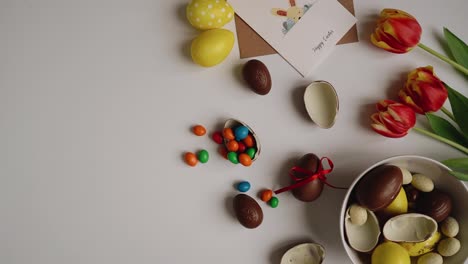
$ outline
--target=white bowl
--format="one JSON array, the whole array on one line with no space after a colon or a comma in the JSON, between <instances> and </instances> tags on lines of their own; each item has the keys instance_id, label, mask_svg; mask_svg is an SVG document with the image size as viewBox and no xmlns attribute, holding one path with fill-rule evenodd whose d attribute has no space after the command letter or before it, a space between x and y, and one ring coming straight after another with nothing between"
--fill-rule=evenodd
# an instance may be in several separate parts
<instances>
[{"instance_id":1,"label":"white bowl","mask_svg":"<svg viewBox=\"0 0 468 264\"><path fill-rule=\"evenodd\" d=\"M455 237L461 241L461 249L456 255L448 258L444 258L444 264L457 264L464 263L468 256L468 209L466 205L468 198L468 189L465 184L455 178L448 173L450 169L441 163L431 159L419 156L397 156L378 162L367 169L356 178L350 187L344 199L340 215L340 230L342 243L348 255L354 264L370 263L370 254L365 254L359 253L351 248L347 243L344 226L345 214L346 210L349 205L349 199L352 194L355 187L359 180L369 171L378 166L385 164L391 164L403 167L414 173L420 173L429 177L434 181L435 187L446 192L451 195L453 202L453 209L451 216L458 220L460 227L459 234Z\"/></svg>"}]
</instances>

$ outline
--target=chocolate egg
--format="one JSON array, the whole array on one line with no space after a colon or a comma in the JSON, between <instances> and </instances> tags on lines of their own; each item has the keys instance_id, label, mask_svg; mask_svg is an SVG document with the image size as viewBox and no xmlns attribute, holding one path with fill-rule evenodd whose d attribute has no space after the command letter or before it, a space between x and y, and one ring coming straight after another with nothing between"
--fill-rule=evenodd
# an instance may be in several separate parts
<instances>
[{"instance_id":1,"label":"chocolate egg","mask_svg":"<svg viewBox=\"0 0 468 264\"><path fill-rule=\"evenodd\" d=\"M323 182L318 179L316 179L300 187L296 188L292 190L294 196L298 199L305 202L310 202L316 200L320 196L323 189ZM300 158L296 165L297 166L309 172L313 173L317 172L318 168L319 168L320 160L315 154L309 153ZM304 178L310 175L294 172L293 175L297 178Z\"/></svg>"},{"instance_id":2,"label":"chocolate egg","mask_svg":"<svg viewBox=\"0 0 468 264\"><path fill-rule=\"evenodd\" d=\"M257 60L250 60L243 66L242 74L244 79L252 90L256 93L260 95L265 95L269 93L271 89L272 82L271 77L269 71L265 65L261 61Z\"/></svg>"},{"instance_id":3,"label":"chocolate egg","mask_svg":"<svg viewBox=\"0 0 468 264\"><path fill-rule=\"evenodd\" d=\"M416 210L431 217L437 222L441 222L447 218L450 214L452 210L452 201L451 197L447 194L443 192L438 190L433 191L428 193L421 193L416 205Z\"/></svg>"},{"instance_id":4,"label":"chocolate egg","mask_svg":"<svg viewBox=\"0 0 468 264\"><path fill-rule=\"evenodd\" d=\"M237 218L242 225L247 228L252 229L258 227L262 223L263 219L263 213L261 208L255 200L249 196L245 194L239 194L235 196L233 204L234 204L234 210Z\"/></svg>"},{"instance_id":5,"label":"chocolate egg","mask_svg":"<svg viewBox=\"0 0 468 264\"><path fill-rule=\"evenodd\" d=\"M372 211L376 211L387 207L397 196L402 186L403 176L401 171L398 167L391 165L382 165L365 174L359 182L356 188L356 197L361 206L365 207Z\"/></svg>"}]
</instances>

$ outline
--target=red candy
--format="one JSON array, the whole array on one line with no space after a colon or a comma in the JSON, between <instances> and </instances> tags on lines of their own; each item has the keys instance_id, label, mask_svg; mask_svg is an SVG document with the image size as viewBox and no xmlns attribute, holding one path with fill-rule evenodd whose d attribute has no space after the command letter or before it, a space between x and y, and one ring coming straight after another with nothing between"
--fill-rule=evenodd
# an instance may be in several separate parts
<instances>
[{"instance_id":1,"label":"red candy","mask_svg":"<svg viewBox=\"0 0 468 264\"><path fill-rule=\"evenodd\" d=\"M240 142L238 142L238 150L236 150L240 153L244 153L246 149L246 147L244 143Z\"/></svg>"},{"instance_id":2,"label":"red candy","mask_svg":"<svg viewBox=\"0 0 468 264\"><path fill-rule=\"evenodd\" d=\"M219 131L217 131L213 133L212 137L213 141L214 141L218 144L222 144L223 142L223 137L221 132Z\"/></svg>"},{"instance_id":3,"label":"red candy","mask_svg":"<svg viewBox=\"0 0 468 264\"><path fill-rule=\"evenodd\" d=\"M227 150L225 146L224 145L220 145L222 146L219 146L218 153L226 159L228 159L227 156L228 151Z\"/></svg>"}]
</instances>

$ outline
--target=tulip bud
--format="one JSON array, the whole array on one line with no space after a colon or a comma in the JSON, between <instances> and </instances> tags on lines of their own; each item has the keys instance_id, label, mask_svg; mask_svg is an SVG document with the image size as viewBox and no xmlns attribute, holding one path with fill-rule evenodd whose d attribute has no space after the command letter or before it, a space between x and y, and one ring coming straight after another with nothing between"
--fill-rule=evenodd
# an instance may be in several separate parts
<instances>
[{"instance_id":1,"label":"tulip bud","mask_svg":"<svg viewBox=\"0 0 468 264\"><path fill-rule=\"evenodd\" d=\"M422 32L421 27L415 18L409 14L403 11L395 9L382 9L375 31L371 36L371 42L378 47L394 53L406 53L419 43Z\"/></svg>"},{"instance_id":2,"label":"tulip bud","mask_svg":"<svg viewBox=\"0 0 468 264\"><path fill-rule=\"evenodd\" d=\"M378 112L373 114L371 118L373 122L371 125L374 131L384 136L393 138L397 138L405 136L411 128L415 125L416 121L415 112L409 107L403 104L390 100L382 100L376 104Z\"/></svg>"},{"instance_id":3,"label":"tulip bud","mask_svg":"<svg viewBox=\"0 0 468 264\"><path fill-rule=\"evenodd\" d=\"M399 96L403 103L411 107L415 111L420 114L423 114L427 112L433 112L437 111L442 107L448 96L448 93L442 81L434 74L432 66L427 66L425 67L421 67L414 70L409 73L405 86L399 91Z\"/></svg>"}]
</instances>

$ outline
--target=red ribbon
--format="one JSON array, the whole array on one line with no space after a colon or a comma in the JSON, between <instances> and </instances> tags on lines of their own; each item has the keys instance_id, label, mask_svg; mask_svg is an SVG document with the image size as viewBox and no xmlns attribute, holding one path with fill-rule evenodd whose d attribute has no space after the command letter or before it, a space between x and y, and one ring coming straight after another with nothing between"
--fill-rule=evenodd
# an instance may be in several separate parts
<instances>
[{"instance_id":1,"label":"red ribbon","mask_svg":"<svg viewBox=\"0 0 468 264\"><path fill-rule=\"evenodd\" d=\"M278 190L274 191L275 194L279 194L283 192L291 190L302 186L312 181L317 179L321 181L325 184L332 188L339 189L348 189L343 187L337 187L327 182L326 175L332 172L334 167L333 163L330 159L326 157L321 157L318 170L314 173L306 170L298 166L295 166L290 170L289 175L292 180L296 182L296 183ZM323 160L327 161L330 168L328 169L324 169L322 164ZM294 173L298 173L304 175L304 177L296 177Z\"/></svg>"}]
</instances>

